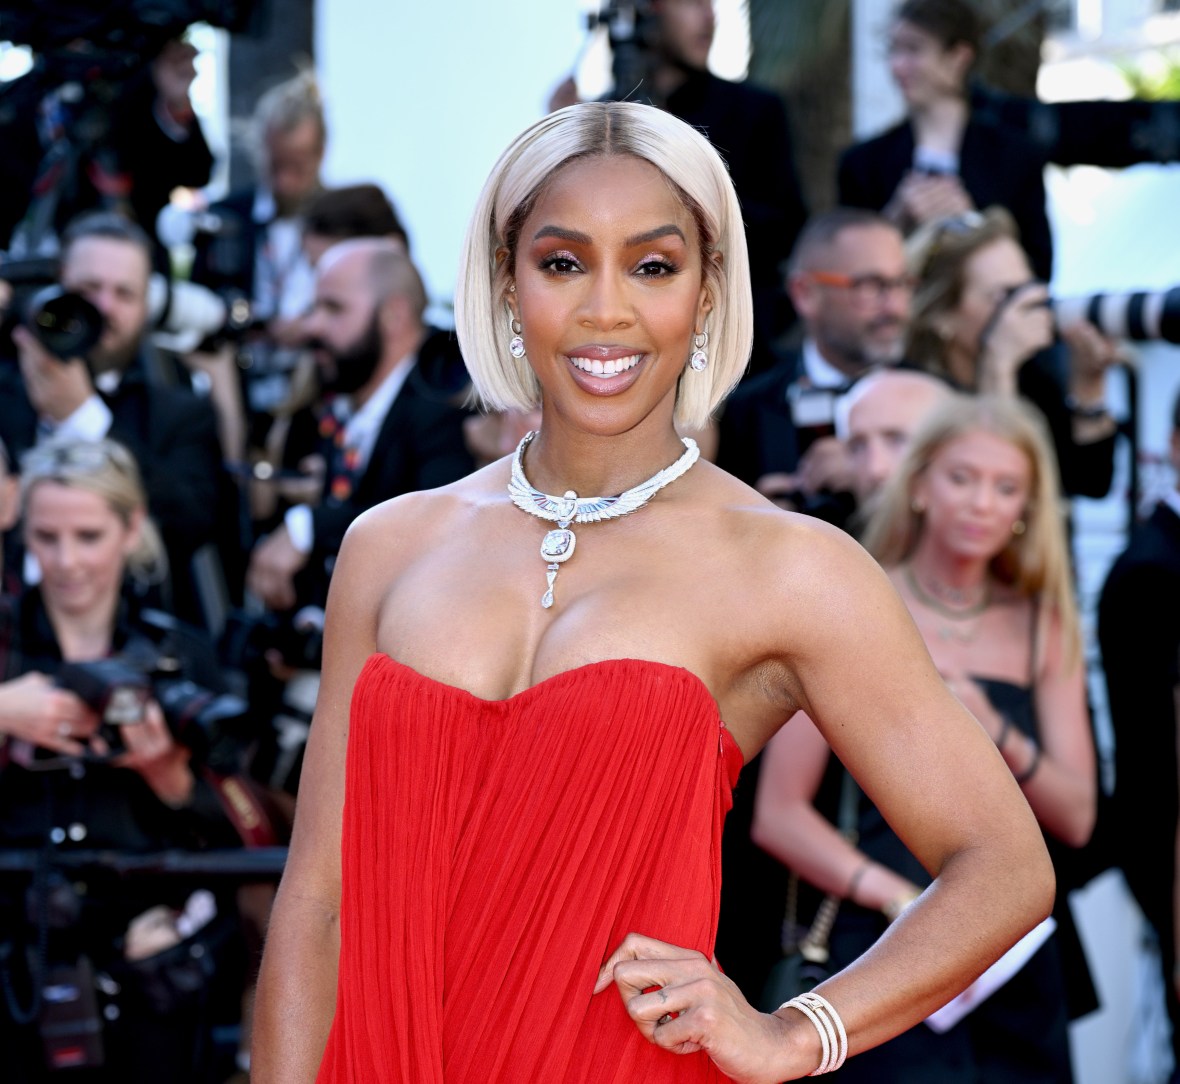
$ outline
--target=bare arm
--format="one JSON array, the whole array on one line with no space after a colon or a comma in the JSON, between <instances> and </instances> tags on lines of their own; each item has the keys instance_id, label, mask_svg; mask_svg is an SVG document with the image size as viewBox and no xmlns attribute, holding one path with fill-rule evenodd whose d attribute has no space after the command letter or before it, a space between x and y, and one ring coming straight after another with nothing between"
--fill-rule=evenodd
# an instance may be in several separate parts
<instances>
[{"instance_id":1,"label":"bare arm","mask_svg":"<svg viewBox=\"0 0 1180 1084\"><path fill-rule=\"evenodd\" d=\"M735 622L777 649L788 698L809 717L934 882L863 957L818 987L843 1018L852 1055L907 1030L953 998L1052 909L1053 870L1034 817L993 743L940 679L907 611L880 568L849 538L817 524L749 540L763 576L749 576L751 596L735 601ZM681 949L632 936L608 960L599 987L613 979L640 1031L666 1050L704 1049L727 1076L751 1084L801 1078L820 1064L820 1037L805 1016L786 1008L770 1016L755 1012L713 964Z\"/></svg>"},{"instance_id":2,"label":"bare arm","mask_svg":"<svg viewBox=\"0 0 1180 1084\"><path fill-rule=\"evenodd\" d=\"M815 809L814 800L830 755L829 747L810 719L800 711L773 737L763 752L751 834L756 843L823 892L851 900L859 905L892 914L919 893L919 888L903 876L868 858Z\"/></svg>"},{"instance_id":3,"label":"bare arm","mask_svg":"<svg viewBox=\"0 0 1180 1084\"><path fill-rule=\"evenodd\" d=\"M370 526L359 519L345 539L332 579L326 615L323 671L307 748L288 859L272 913L257 987L250 1078L258 1084L300 1084L315 1081L334 1013L339 947L339 911L341 888L341 837L349 706L354 685L364 662L374 650L378 593L373 590L374 568L379 564Z\"/></svg>"},{"instance_id":4,"label":"bare arm","mask_svg":"<svg viewBox=\"0 0 1180 1084\"><path fill-rule=\"evenodd\" d=\"M809 630L795 661L800 704L907 847L936 881L861 959L823 985L822 991L844 1016L853 1053L883 1041L917 1023L954 996L1051 909L1054 877L1040 832L1006 765L981 727L945 688L905 607L877 565L848 539L833 537L830 545L810 547L799 573L802 584L792 621Z\"/></svg>"}]
</instances>

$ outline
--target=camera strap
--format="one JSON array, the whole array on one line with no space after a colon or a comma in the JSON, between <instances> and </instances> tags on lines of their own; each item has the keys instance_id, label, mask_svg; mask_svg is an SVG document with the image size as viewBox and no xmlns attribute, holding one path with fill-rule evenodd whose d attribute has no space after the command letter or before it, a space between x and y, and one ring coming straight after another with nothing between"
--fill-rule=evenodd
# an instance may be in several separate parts
<instances>
[{"instance_id":1,"label":"camera strap","mask_svg":"<svg viewBox=\"0 0 1180 1084\"><path fill-rule=\"evenodd\" d=\"M252 783L247 777L239 773L224 775L203 767L201 775L214 792L224 812L234 827L246 848L272 847L280 844L273 826L272 816L258 796Z\"/></svg>"}]
</instances>

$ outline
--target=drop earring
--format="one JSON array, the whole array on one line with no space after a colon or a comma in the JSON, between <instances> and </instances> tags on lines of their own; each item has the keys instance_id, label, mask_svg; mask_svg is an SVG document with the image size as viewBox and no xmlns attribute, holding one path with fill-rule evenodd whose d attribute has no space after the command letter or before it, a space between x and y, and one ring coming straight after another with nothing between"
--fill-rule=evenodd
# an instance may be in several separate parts
<instances>
[{"instance_id":1,"label":"drop earring","mask_svg":"<svg viewBox=\"0 0 1180 1084\"><path fill-rule=\"evenodd\" d=\"M1018 537L1024 534L1026 530L1026 522L1022 519L1016 519L1011 526L1011 532L1013 535Z\"/></svg>"},{"instance_id":2,"label":"drop earring","mask_svg":"<svg viewBox=\"0 0 1180 1084\"><path fill-rule=\"evenodd\" d=\"M702 372L708 367L708 356L706 352L709 337L707 330L695 334L693 338L694 349L690 357L689 366L694 372Z\"/></svg>"},{"instance_id":3,"label":"drop earring","mask_svg":"<svg viewBox=\"0 0 1180 1084\"><path fill-rule=\"evenodd\" d=\"M521 335L522 325L509 309L508 327L512 336L508 345L509 354L517 360L525 356L525 345Z\"/></svg>"}]
</instances>

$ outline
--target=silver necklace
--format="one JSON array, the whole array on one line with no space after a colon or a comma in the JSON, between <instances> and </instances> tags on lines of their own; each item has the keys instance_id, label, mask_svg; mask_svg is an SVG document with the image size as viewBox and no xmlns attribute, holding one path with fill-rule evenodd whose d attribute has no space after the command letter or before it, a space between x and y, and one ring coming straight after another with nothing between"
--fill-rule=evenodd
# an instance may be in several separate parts
<instances>
[{"instance_id":1,"label":"silver necklace","mask_svg":"<svg viewBox=\"0 0 1180 1084\"><path fill-rule=\"evenodd\" d=\"M542 608L550 608L554 602L553 588L560 566L573 555L577 539L570 524L593 523L617 518L640 509L661 489L684 474L699 459L699 448L692 438L681 438L686 450L677 460L645 481L616 496L580 498L570 490L559 498L533 488L523 473L524 450L537 435L539 431L530 431L522 438L514 454L508 492L515 506L532 515L557 524L557 528L546 532L540 547L540 554L547 564L547 588L541 599Z\"/></svg>"}]
</instances>

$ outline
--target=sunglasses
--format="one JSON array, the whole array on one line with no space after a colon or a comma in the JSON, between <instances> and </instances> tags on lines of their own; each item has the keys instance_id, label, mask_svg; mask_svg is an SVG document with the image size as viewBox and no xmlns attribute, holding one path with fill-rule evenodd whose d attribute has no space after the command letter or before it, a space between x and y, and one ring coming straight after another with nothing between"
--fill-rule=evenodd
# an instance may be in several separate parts
<instances>
[{"instance_id":1,"label":"sunglasses","mask_svg":"<svg viewBox=\"0 0 1180 1084\"><path fill-rule=\"evenodd\" d=\"M122 447L105 441L92 443L82 442L56 443L52 442L35 446L21 456L21 476L27 480L35 478L55 478L74 471L95 472L111 467L125 475L131 475L135 470L135 465L129 453Z\"/></svg>"}]
</instances>

